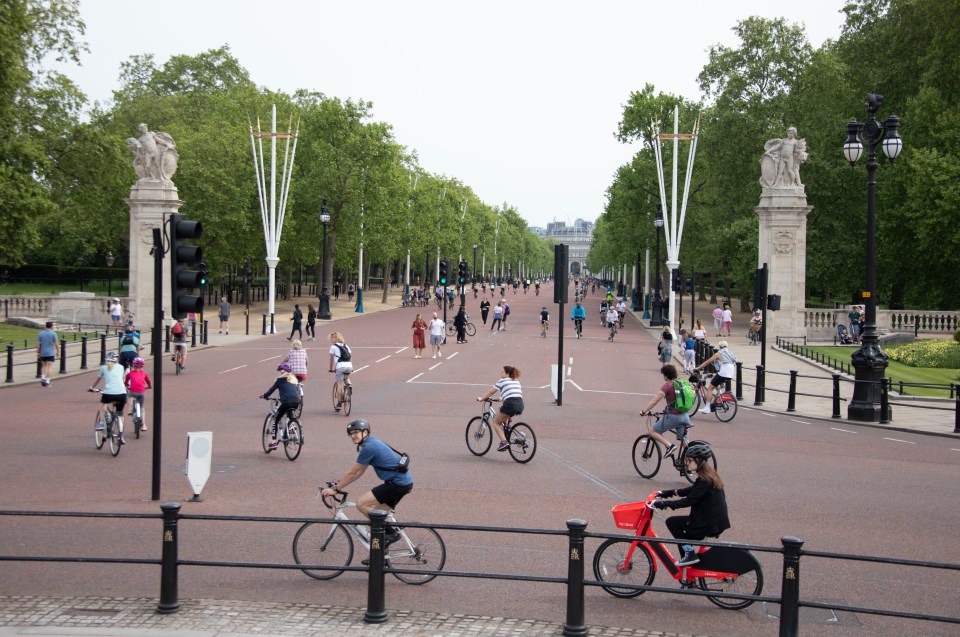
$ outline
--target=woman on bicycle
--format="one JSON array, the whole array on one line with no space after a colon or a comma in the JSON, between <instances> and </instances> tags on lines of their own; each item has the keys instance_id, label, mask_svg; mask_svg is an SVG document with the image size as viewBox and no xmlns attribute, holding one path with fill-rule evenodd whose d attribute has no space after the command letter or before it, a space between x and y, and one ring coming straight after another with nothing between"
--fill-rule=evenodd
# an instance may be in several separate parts
<instances>
[{"instance_id":1,"label":"woman on bicycle","mask_svg":"<svg viewBox=\"0 0 960 637\"><path fill-rule=\"evenodd\" d=\"M298 379L292 373L291 366L287 363L281 363L276 370L280 372L273 385L259 398L268 399L274 391L278 391L280 403L277 409L272 430L272 439L268 445L269 449L277 449L277 433L282 419L299 406L299 394L297 390Z\"/></svg>"},{"instance_id":2,"label":"woman on bicycle","mask_svg":"<svg viewBox=\"0 0 960 637\"><path fill-rule=\"evenodd\" d=\"M124 383L124 369L118 362L118 356L116 352L108 352L105 357L105 364L101 366L94 384L90 387L90 391L95 390L103 378L104 387L100 402L105 405L114 404L117 416L122 416L127 398L127 392ZM122 424L122 419L118 420L120 432L120 443L124 444ZM97 429L104 429L103 424L97 423Z\"/></svg>"},{"instance_id":3,"label":"woman on bicycle","mask_svg":"<svg viewBox=\"0 0 960 637\"><path fill-rule=\"evenodd\" d=\"M678 373L674 364L664 364L659 371L665 381L655 396L641 412L642 417L653 410L662 398L667 402L662 418L655 423L650 431L650 436L666 448L664 455L669 456L676 452L677 446L666 439L663 434L669 431L676 431L680 428L686 428L690 426L690 421L688 415L675 409L676 395L673 382L678 378Z\"/></svg>"},{"instance_id":4,"label":"woman on bicycle","mask_svg":"<svg viewBox=\"0 0 960 637\"><path fill-rule=\"evenodd\" d=\"M144 368L145 363L144 359L138 357L133 360L131 371L126 374L125 381L125 386L132 400L140 406L141 419L143 417L144 409L144 400L146 390L152 388L152 383ZM146 431L147 427L145 421L141 426L141 431Z\"/></svg>"},{"instance_id":5,"label":"woman on bicycle","mask_svg":"<svg viewBox=\"0 0 960 637\"><path fill-rule=\"evenodd\" d=\"M338 332L332 332L329 337L331 344L329 351L330 356L329 365L329 372L336 372L336 381L351 384L344 372L348 374L353 371L352 360L352 352L345 342L343 335Z\"/></svg>"},{"instance_id":6,"label":"woman on bicycle","mask_svg":"<svg viewBox=\"0 0 960 637\"><path fill-rule=\"evenodd\" d=\"M302 341L298 339L293 341L291 350L286 355L282 362L287 363L290 367L292 372L300 382L305 382L307 378L308 358L306 350L303 347Z\"/></svg>"},{"instance_id":7,"label":"woman on bicycle","mask_svg":"<svg viewBox=\"0 0 960 637\"><path fill-rule=\"evenodd\" d=\"M496 451L505 452L509 446L502 425L511 418L522 414L524 408L521 385L517 379L520 377L520 372L517 368L510 366L504 366L500 375L501 377L488 392L476 399L481 402L499 392L503 401L495 419L495 425L491 428L501 440Z\"/></svg>"},{"instance_id":8,"label":"woman on bicycle","mask_svg":"<svg viewBox=\"0 0 960 637\"><path fill-rule=\"evenodd\" d=\"M708 460L712 457L712 450L705 442L689 446L685 459L690 469L695 469L698 476L694 484L687 488L659 491L658 496L662 498L679 497L679 500L668 501L659 499L654 501L653 506L658 509L674 509L690 507L691 511L688 516L671 516L665 522L674 539L702 540L708 537L717 537L730 526L724 491L724 483ZM684 555L676 562L676 566L688 566L699 562L699 558L691 545L682 545Z\"/></svg>"},{"instance_id":9,"label":"woman on bicycle","mask_svg":"<svg viewBox=\"0 0 960 637\"><path fill-rule=\"evenodd\" d=\"M736 372L737 357L728 349L728 341L722 340L718 342L719 349L715 354L703 361L702 364L694 368L695 372L706 368L715 361L719 361L720 366L719 371L711 380L712 391L711 402L712 403L722 391L721 386L727 382L732 380ZM711 413L711 405L707 403L700 411L700 413Z\"/></svg>"}]
</instances>

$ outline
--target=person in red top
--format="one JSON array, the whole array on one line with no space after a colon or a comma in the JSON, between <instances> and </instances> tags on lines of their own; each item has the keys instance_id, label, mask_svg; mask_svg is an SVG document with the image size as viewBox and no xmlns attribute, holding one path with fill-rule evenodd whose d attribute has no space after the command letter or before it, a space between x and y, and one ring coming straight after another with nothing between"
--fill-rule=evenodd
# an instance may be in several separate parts
<instances>
[{"instance_id":1,"label":"person in red top","mask_svg":"<svg viewBox=\"0 0 960 637\"><path fill-rule=\"evenodd\" d=\"M132 369L125 375L125 385L129 394L135 402L139 404L141 416L144 412L144 398L146 390L152 388L152 383L144 368L145 361L141 358L137 356L132 363ZM146 431L147 427L145 423L141 427L141 431Z\"/></svg>"}]
</instances>

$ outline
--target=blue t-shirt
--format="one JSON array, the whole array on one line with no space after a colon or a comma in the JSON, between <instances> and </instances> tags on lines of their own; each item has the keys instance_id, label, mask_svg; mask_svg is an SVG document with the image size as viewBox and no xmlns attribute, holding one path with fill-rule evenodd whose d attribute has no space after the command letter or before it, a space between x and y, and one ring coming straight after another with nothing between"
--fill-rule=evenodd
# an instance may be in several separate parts
<instances>
[{"instance_id":1,"label":"blue t-shirt","mask_svg":"<svg viewBox=\"0 0 960 637\"><path fill-rule=\"evenodd\" d=\"M40 356L45 357L56 356L56 351L58 339L57 335L52 329L45 329L38 333L37 341L40 347Z\"/></svg>"},{"instance_id":2,"label":"blue t-shirt","mask_svg":"<svg viewBox=\"0 0 960 637\"><path fill-rule=\"evenodd\" d=\"M124 395L127 393L124 381L124 369L119 363L115 363L112 370L109 370L109 365L105 364L100 367L99 374L104 380L104 386L103 393L110 395Z\"/></svg>"},{"instance_id":3,"label":"blue t-shirt","mask_svg":"<svg viewBox=\"0 0 960 637\"><path fill-rule=\"evenodd\" d=\"M685 341L685 348L691 350L695 349L696 344L696 340L692 337L688 337Z\"/></svg>"},{"instance_id":4,"label":"blue t-shirt","mask_svg":"<svg viewBox=\"0 0 960 637\"><path fill-rule=\"evenodd\" d=\"M409 486L413 484L413 478L409 471L405 473L400 473L394 470L400 456L385 443L369 434L362 445L357 460L357 464L371 465L380 479L398 486Z\"/></svg>"}]
</instances>

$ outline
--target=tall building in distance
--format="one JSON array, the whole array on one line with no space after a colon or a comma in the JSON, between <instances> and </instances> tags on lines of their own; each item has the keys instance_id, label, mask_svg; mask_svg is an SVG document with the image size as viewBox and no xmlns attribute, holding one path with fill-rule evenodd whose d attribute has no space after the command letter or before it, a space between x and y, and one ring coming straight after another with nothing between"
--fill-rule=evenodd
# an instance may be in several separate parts
<instances>
[{"instance_id":1,"label":"tall building in distance","mask_svg":"<svg viewBox=\"0 0 960 637\"><path fill-rule=\"evenodd\" d=\"M571 274L579 275L584 268L584 262L591 246L593 238L592 231L595 223L578 218L571 227L561 220L548 223L542 237L553 239L560 243L568 246L569 269Z\"/></svg>"}]
</instances>

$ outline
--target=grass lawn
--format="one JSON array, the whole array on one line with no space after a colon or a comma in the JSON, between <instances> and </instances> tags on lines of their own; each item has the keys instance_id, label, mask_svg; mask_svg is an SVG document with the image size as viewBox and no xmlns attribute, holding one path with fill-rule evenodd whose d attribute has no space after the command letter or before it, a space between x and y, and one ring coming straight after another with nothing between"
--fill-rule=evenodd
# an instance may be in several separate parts
<instances>
[{"instance_id":1,"label":"grass lawn","mask_svg":"<svg viewBox=\"0 0 960 637\"><path fill-rule=\"evenodd\" d=\"M0 323L0 344L5 345L12 342L15 348L30 347L36 347L38 330L36 329ZM77 334L76 339L79 340L84 333L90 338L98 337L94 332L85 332L82 334ZM67 341L72 343L74 332L71 332L66 335Z\"/></svg>"},{"instance_id":2,"label":"grass lawn","mask_svg":"<svg viewBox=\"0 0 960 637\"><path fill-rule=\"evenodd\" d=\"M944 368L926 368L914 367L890 360L885 374L892 379L895 391L899 382L938 384L948 385L952 383L957 383L958 369ZM816 346L809 349L850 364L852 353L858 350L856 346ZM949 397L949 391L918 387L908 387L904 391L908 395Z\"/></svg>"},{"instance_id":3,"label":"grass lawn","mask_svg":"<svg viewBox=\"0 0 960 637\"><path fill-rule=\"evenodd\" d=\"M0 286L0 295L17 296L48 295L56 295L62 292L80 292L80 286L76 283L63 284L59 283L7 283ZM83 292L91 292L98 296L107 296L108 288L106 281L97 280L93 281L84 281ZM111 287L114 296L126 296L127 291L115 278Z\"/></svg>"}]
</instances>

